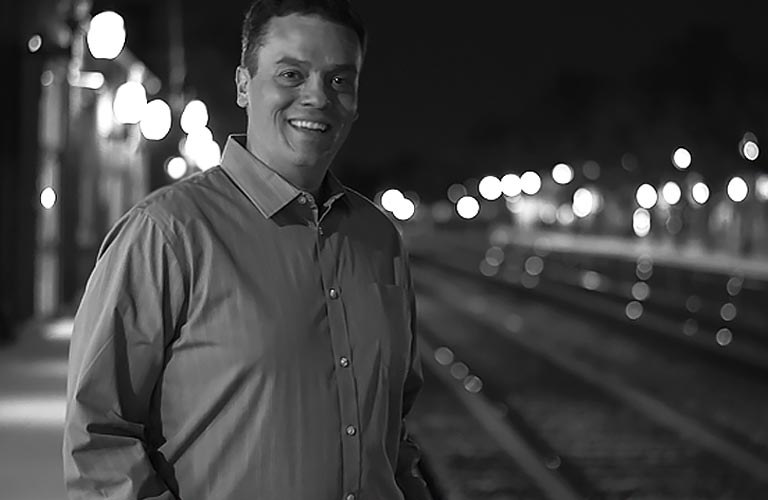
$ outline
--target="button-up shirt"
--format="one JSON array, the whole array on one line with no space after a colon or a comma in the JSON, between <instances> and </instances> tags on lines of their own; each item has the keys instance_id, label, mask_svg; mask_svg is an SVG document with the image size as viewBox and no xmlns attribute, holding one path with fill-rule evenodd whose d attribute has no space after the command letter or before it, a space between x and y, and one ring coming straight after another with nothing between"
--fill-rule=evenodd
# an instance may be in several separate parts
<instances>
[{"instance_id":1,"label":"button-up shirt","mask_svg":"<svg viewBox=\"0 0 768 500\"><path fill-rule=\"evenodd\" d=\"M414 300L406 254L395 225L367 199L340 184L330 173L324 179L322 205L263 164L244 147L244 137L229 138L220 165L153 193L123 216L105 238L76 316L71 343L64 448L65 477L70 498L221 500L317 500L426 498L426 490L415 469L419 451L405 431L404 420L422 383L420 361L416 350Z\"/></svg>"}]
</instances>

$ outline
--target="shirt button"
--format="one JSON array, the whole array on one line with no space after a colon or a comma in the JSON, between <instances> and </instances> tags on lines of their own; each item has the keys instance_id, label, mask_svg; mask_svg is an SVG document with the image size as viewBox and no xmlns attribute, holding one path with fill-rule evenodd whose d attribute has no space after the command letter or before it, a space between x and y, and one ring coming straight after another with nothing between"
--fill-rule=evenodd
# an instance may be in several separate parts
<instances>
[{"instance_id":1,"label":"shirt button","mask_svg":"<svg viewBox=\"0 0 768 500\"><path fill-rule=\"evenodd\" d=\"M341 358L340 356L339 362L340 366L345 368L349 366L350 363L348 358L344 356L342 356Z\"/></svg>"},{"instance_id":2,"label":"shirt button","mask_svg":"<svg viewBox=\"0 0 768 500\"><path fill-rule=\"evenodd\" d=\"M322 226L318 226L318 232L321 236L322 235L324 234L324 230L323 230Z\"/></svg>"},{"instance_id":3,"label":"shirt button","mask_svg":"<svg viewBox=\"0 0 768 500\"><path fill-rule=\"evenodd\" d=\"M346 427L346 434L349 436L353 436L357 433L357 429L354 426L350 425Z\"/></svg>"},{"instance_id":4,"label":"shirt button","mask_svg":"<svg viewBox=\"0 0 768 500\"><path fill-rule=\"evenodd\" d=\"M329 291L329 295L331 299L337 299L339 295L336 289L335 288L331 288Z\"/></svg>"},{"instance_id":5,"label":"shirt button","mask_svg":"<svg viewBox=\"0 0 768 500\"><path fill-rule=\"evenodd\" d=\"M301 194L298 198L298 202L301 206L302 205L306 204L307 200L306 196L302 195Z\"/></svg>"},{"instance_id":6,"label":"shirt button","mask_svg":"<svg viewBox=\"0 0 768 500\"><path fill-rule=\"evenodd\" d=\"M355 494L351 493L350 493L346 495L345 500L355 500L356 498Z\"/></svg>"}]
</instances>

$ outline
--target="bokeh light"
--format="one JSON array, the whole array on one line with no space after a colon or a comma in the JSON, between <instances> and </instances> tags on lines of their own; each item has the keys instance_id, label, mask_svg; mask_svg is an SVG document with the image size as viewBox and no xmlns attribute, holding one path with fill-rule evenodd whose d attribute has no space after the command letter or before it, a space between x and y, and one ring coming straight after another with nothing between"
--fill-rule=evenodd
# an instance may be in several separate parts
<instances>
[{"instance_id":1,"label":"bokeh light","mask_svg":"<svg viewBox=\"0 0 768 500\"><path fill-rule=\"evenodd\" d=\"M179 157L172 157L166 164L166 171L169 177L174 180L178 180L187 174L188 168L187 162L183 158Z\"/></svg>"},{"instance_id":2,"label":"bokeh light","mask_svg":"<svg viewBox=\"0 0 768 500\"><path fill-rule=\"evenodd\" d=\"M520 195L522 191L522 185L520 177L518 175L509 173L503 176L501 180L501 185L503 194L508 197L514 197Z\"/></svg>"},{"instance_id":3,"label":"bokeh light","mask_svg":"<svg viewBox=\"0 0 768 500\"><path fill-rule=\"evenodd\" d=\"M768 175L762 174L757 176L755 184L755 189L757 197L760 201L764 201L768 200Z\"/></svg>"},{"instance_id":4,"label":"bokeh light","mask_svg":"<svg viewBox=\"0 0 768 500\"><path fill-rule=\"evenodd\" d=\"M742 149L742 154L747 160L754 161L758 158L759 154L759 148L758 144L754 141L750 140L746 140L743 144Z\"/></svg>"},{"instance_id":5,"label":"bokeh light","mask_svg":"<svg viewBox=\"0 0 768 500\"><path fill-rule=\"evenodd\" d=\"M124 83L117 89L113 104L113 111L116 119L119 123L128 124L136 124L142 119L147 105L146 90L140 82L132 81Z\"/></svg>"},{"instance_id":6,"label":"bokeh light","mask_svg":"<svg viewBox=\"0 0 768 500\"><path fill-rule=\"evenodd\" d=\"M574 215L580 218L586 217L594 210L595 199L591 191L585 188L580 188L575 191L573 197L572 208Z\"/></svg>"},{"instance_id":7,"label":"bokeh light","mask_svg":"<svg viewBox=\"0 0 768 500\"><path fill-rule=\"evenodd\" d=\"M386 190L381 197L381 204L384 209L390 212L394 212L397 208L399 204L404 198L403 193L397 189L392 188Z\"/></svg>"},{"instance_id":8,"label":"bokeh light","mask_svg":"<svg viewBox=\"0 0 768 500\"><path fill-rule=\"evenodd\" d=\"M697 182L691 189L691 193L692 197L696 203L703 205L707 202L710 196L710 191L708 187L705 183L701 182Z\"/></svg>"},{"instance_id":9,"label":"bokeh light","mask_svg":"<svg viewBox=\"0 0 768 500\"><path fill-rule=\"evenodd\" d=\"M691 154L686 148L680 147L675 150L672 157L672 160L675 167L681 170L687 169L691 165L692 159Z\"/></svg>"},{"instance_id":10,"label":"bokeh light","mask_svg":"<svg viewBox=\"0 0 768 500\"><path fill-rule=\"evenodd\" d=\"M30 37L27 43L28 50L32 53L39 51L42 46L42 38L39 34L35 34Z\"/></svg>"},{"instance_id":11,"label":"bokeh light","mask_svg":"<svg viewBox=\"0 0 768 500\"><path fill-rule=\"evenodd\" d=\"M53 208L57 200L57 195L55 191L52 187L48 186L41 191L40 198L40 202L44 209L48 210Z\"/></svg>"},{"instance_id":12,"label":"bokeh light","mask_svg":"<svg viewBox=\"0 0 768 500\"><path fill-rule=\"evenodd\" d=\"M552 177L554 181L558 184L562 185L566 185L572 181L574 177L574 173L573 168L569 165L565 163L558 163L553 167L552 172Z\"/></svg>"},{"instance_id":13,"label":"bokeh light","mask_svg":"<svg viewBox=\"0 0 768 500\"><path fill-rule=\"evenodd\" d=\"M161 99L156 99L146 104L144 115L139 123L141 132L144 137L149 140L161 140L169 133L172 123L171 110L169 105Z\"/></svg>"},{"instance_id":14,"label":"bokeh light","mask_svg":"<svg viewBox=\"0 0 768 500\"><path fill-rule=\"evenodd\" d=\"M745 200L748 194L748 187L746 181L742 178L737 176L732 178L731 178L727 185L727 192L728 196L732 201L737 202L741 202Z\"/></svg>"},{"instance_id":15,"label":"bokeh light","mask_svg":"<svg viewBox=\"0 0 768 500\"><path fill-rule=\"evenodd\" d=\"M658 200L658 196L657 192L655 188L649 184L643 184L639 186L636 192L636 200L639 206L644 209L649 210L655 206Z\"/></svg>"},{"instance_id":16,"label":"bokeh light","mask_svg":"<svg viewBox=\"0 0 768 500\"><path fill-rule=\"evenodd\" d=\"M522 192L528 195L534 195L540 191L541 185L541 179L539 175L535 172L531 171L527 171L520 176Z\"/></svg>"},{"instance_id":17,"label":"bokeh light","mask_svg":"<svg viewBox=\"0 0 768 500\"><path fill-rule=\"evenodd\" d=\"M105 11L98 14L91 19L86 38L89 50L95 59L115 59L122 51L125 45L126 35L123 18L118 14L112 11Z\"/></svg>"},{"instance_id":18,"label":"bokeh light","mask_svg":"<svg viewBox=\"0 0 768 500\"><path fill-rule=\"evenodd\" d=\"M406 221L412 218L415 214L416 208L414 202L406 197L404 197L398 204L392 212L395 218L401 221Z\"/></svg>"},{"instance_id":19,"label":"bokeh light","mask_svg":"<svg viewBox=\"0 0 768 500\"><path fill-rule=\"evenodd\" d=\"M682 192L680 186L676 182L672 181L668 181L662 188L662 195L664 199L669 205L673 205L677 204L680 200L682 196Z\"/></svg>"},{"instance_id":20,"label":"bokeh light","mask_svg":"<svg viewBox=\"0 0 768 500\"><path fill-rule=\"evenodd\" d=\"M201 100L192 100L185 106L180 119L180 126L185 133L190 134L194 131L201 128L206 127L209 119L208 111L206 106Z\"/></svg>"},{"instance_id":21,"label":"bokeh light","mask_svg":"<svg viewBox=\"0 0 768 500\"><path fill-rule=\"evenodd\" d=\"M635 234L639 237L644 237L648 235L650 231L651 227L651 220L650 213L646 210L642 208L634 210L633 217L633 229Z\"/></svg>"},{"instance_id":22,"label":"bokeh light","mask_svg":"<svg viewBox=\"0 0 768 500\"><path fill-rule=\"evenodd\" d=\"M502 196L502 183L496 176L486 176L479 182L478 189L480 195L485 199L491 201L496 200Z\"/></svg>"},{"instance_id":23,"label":"bokeh light","mask_svg":"<svg viewBox=\"0 0 768 500\"><path fill-rule=\"evenodd\" d=\"M480 210L480 206L478 202L474 197L470 196L464 196L458 200L456 204L456 210L460 217L467 220L475 218L478 214Z\"/></svg>"}]
</instances>

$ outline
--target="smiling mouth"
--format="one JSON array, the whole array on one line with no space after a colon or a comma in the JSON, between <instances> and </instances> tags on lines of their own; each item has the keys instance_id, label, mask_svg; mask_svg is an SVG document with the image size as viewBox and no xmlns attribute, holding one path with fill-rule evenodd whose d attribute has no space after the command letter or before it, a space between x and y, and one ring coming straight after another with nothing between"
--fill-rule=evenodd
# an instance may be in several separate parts
<instances>
[{"instance_id":1,"label":"smiling mouth","mask_svg":"<svg viewBox=\"0 0 768 500\"><path fill-rule=\"evenodd\" d=\"M302 131L306 131L320 133L324 133L328 131L331 127L326 123L308 120L300 120L292 119L287 121L292 127Z\"/></svg>"}]
</instances>

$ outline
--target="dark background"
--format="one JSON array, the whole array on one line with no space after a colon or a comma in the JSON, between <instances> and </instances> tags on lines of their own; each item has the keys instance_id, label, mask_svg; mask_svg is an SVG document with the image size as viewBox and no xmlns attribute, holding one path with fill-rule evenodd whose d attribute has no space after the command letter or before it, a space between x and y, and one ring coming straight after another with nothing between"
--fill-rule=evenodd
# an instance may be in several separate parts
<instances>
[{"instance_id":1,"label":"dark background","mask_svg":"<svg viewBox=\"0 0 768 500\"><path fill-rule=\"evenodd\" d=\"M738 143L746 130L759 134L766 128L766 9L759 1L711 2L674 1L612 2L578 2L555 0L539 2L355 2L370 32L370 46L361 81L361 116L337 162L337 173L366 192L390 184L418 190L426 199L443 196L449 183L489 173L549 168L558 161L582 162L590 158L602 164L605 183L652 175L669 168L672 149L683 144L693 152L695 168L714 180L739 167ZM213 136L222 144L229 133L245 130L244 114L234 103L234 69L238 62L240 22L248 1L221 0L216 2L182 2L187 98L197 97L209 104ZM126 17L127 46L166 83L169 70L168 3L145 0L94 1L92 14L112 8Z\"/></svg>"}]
</instances>

